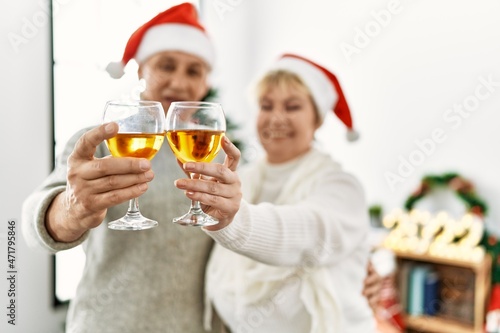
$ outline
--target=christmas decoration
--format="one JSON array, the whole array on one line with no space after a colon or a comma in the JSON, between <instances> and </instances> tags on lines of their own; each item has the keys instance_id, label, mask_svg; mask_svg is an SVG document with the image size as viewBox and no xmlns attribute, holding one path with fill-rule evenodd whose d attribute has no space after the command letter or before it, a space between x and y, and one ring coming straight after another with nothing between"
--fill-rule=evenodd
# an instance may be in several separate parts
<instances>
[{"instance_id":1,"label":"christmas decoration","mask_svg":"<svg viewBox=\"0 0 500 333\"><path fill-rule=\"evenodd\" d=\"M205 30L198 20L198 14L196 9L192 3L183 3L172 7L162 12L138 28L131 36L126 45L121 61L109 63L105 70L115 79L121 78L124 74L124 68L129 61L134 58L139 64L155 53L163 51L181 51L198 56L205 61L208 65L212 67L214 63L215 54L214 47Z\"/></svg>"},{"instance_id":2,"label":"christmas decoration","mask_svg":"<svg viewBox=\"0 0 500 333\"><path fill-rule=\"evenodd\" d=\"M406 217L402 217L405 213L398 209L384 220L384 225L394 228L401 228L405 230L407 235L413 236L416 230L420 230L421 239L430 239L426 233L434 235L435 247L428 243L426 249L430 255L437 255L444 252L453 250L458 258L462 259L468 255L476 256L474 260L478 262L483 256L482 251L492 256L491 289L484 330L488 333L500 333L500 246L499 237L489 232L484 226L483 219L488 211L488 207L484 200L478 196L472 183L468 180L456 173L447 173L442 175L429 175L423 178L417 190L408 197L404 206L409 213ZM418 212L414 207L416 203L438 187L444 187L454 192L468 210L458 224L444 212L439 213L435 219L429 219L428 212ZM416 229L407 224L412 220L428 221L423 223ZM431 220L441 220L441 223L431 224ZM415 245L411 250L422 251ZM415 215L421 214L419 218L411 217L411 213ZM412 248L411 241L406 245ZM390 244L396 247L397 244Z\"/></svg>"},{"instance_id":3,"label":"christmas decoration","mask_svg":"<svg viewBox=\"0 0 500 333\"><path fill-rule=\"evenodd\" d=\"M466 206L470 212L483 217L487 212L487 206L484 201L477 196L471 182L465 179L456 173L447 173L440 176L438 175L429 175L423 178L419 187L405 202L405 206L406 210L411 211L416 203L427 194L437 187L447 187L455 192L457 196Z\"/></svg>"},{"instance_id":4,"label":"christmas decoration","mask_svg":"<svg viewBox=\"0 0 500 333\"><path fill-rule=\"evenodd\" d=\"M312 98L320 114L323 118L329 111L333 111L335 114L347 128L346 137L348 141L354 141L358 139L359 135L353 128L353 124L349 107L339 82L335 75L324 67L305 58L294 54L284 54L274 65L271 69L277 70L282 69L296 73L304 82L310 90Z\"/></svg>"},{"instance_id":5,"label":"christmas decoration","mask_svg":"<svg viewBox=\"0 0 500 333\"><path fill-rule=\"evenodd\" d=\"M373 268L381 278L381 287L379 293L380 298L375 310L375 315L377 320L380 324L384 323L393 327L399 331L404 331L405 327L403 316L403 312L396 286L396 259L394 253L388 249L380 248L372 253L370 261L371 261Z\"/></svg>"},{"instance_id":6,"label":"christmas decoration","mask_svg":"<svg viewBox=\"0 0 500 333\"><path fill-rule=\"evenodd\" d=\"M483 217L487 210L485 202L477 196L471 183L456 173L447 173L443 175L430 175L423 178L418 188L405 202L405 211L397 209L384 217L383 224L386 228L392 229L385 241L385 246L400 252L410 252L464 261L481 262L486 252L482 242L485 232ZM467 213L457 220L448 215L447 211L442 211L435 215L414 208L415 204L437 187L445 187L456 193L458 198L464 203L467 209Z\"/></svg>"}]
</instances>

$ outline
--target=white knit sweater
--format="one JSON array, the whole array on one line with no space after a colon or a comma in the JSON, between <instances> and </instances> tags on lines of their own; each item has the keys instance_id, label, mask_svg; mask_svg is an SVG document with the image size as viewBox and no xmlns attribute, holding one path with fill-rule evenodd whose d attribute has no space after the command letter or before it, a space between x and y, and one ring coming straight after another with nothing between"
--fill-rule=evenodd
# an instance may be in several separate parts
<instances>
[{"instance_id":1,"label":"white knit sweater","mask_svg":"<svg viewBox=\"0 0 500 333\"><path fill-rule=\"evenodd\" d=\"M362 291L369 251L367 240L369 225L363 191L357 180L345 172L327 155L314 149L299 159L277 167L269 165L263 161L247 166L239 172L243 185L244 200L233 222L224 229L214 232L206 231L217 243L212 252L206 275L206 296L233 333L243 332L302 333L306 332L325 333L363 333L375 331L372 312ZM275 189L273 204L259 201L270 200L269 193ZM206 306L206 320L209 321L211 306ZM269 185L266 180L270 176L274 183Z\"/></svg>"}]
</instances>

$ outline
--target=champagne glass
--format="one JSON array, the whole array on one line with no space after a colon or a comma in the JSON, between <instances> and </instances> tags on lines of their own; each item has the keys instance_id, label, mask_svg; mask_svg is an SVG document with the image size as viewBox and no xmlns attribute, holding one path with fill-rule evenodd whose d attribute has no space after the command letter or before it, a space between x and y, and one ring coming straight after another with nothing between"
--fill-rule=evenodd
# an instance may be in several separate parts
<instances>
[{"instance_id":1,"label":"champagne glass","mask_svg":"<svg viewBox=\"0 0 500 333\"><path fill-rule=\"evenodd\" d=\"M116 122L120 127L117 135L105 141L112 156L117 157L132 157L152 159L161 147L165 137L165 114L162 106L160 102L130 100L132 101L110 101L106 103L103 118L103 123ZM138 197L130 200L128 210L125 216L117 220L108 223L108 228L116 230L142 230L151 228L157 226L158 222L145 217L140 213Z\"/></svg>"},{"instance_id":2,"label":"champagne glass","mask_svg":"<svg viewBox=\"0 0 500 333\"><path fill-rule=\"evenodd\" d=\"M225 134L226 126L226 122L224 112L221 105L217 103L203 102L173 102L169 107L166 118L166 134L168 143L174 154L180 162L211 162L220 150L221 140ZM198 201L192 201L189 211L183 216L174 218L173 222L183 225L194 226L207 226L214 225L218 223L217 219L203 212ZM198 176L194 173L189 173L192 180Z\"/></svg>"}]
</instances>

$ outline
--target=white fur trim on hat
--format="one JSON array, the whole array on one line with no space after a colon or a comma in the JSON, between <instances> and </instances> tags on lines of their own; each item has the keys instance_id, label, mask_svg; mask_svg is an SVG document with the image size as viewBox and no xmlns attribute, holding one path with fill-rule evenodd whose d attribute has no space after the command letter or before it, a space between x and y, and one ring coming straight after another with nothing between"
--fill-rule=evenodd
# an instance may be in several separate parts
<instances>
[{"instance_id":1,"label":"white fur trim on hat","mask_svg":"<svg viewBox=\"0 0 500 333\"><path fill-rule=\"evenodd\" d=\"M319 113L323 120L327 112L331 112L338 99L338 95L332 83L321 70L309 63L299 59L289 57L285 57L278 60L271 69L281 69L290 71L297 74L304 82L306 86L308 86Z\"/></svg>"},{"instance_id":2,"label":"white fur trim on hat","mask_svg":"<svg viewBox=\"0 0 500 333\"><path fill-rule=\"evenodd\" d=\"M166 24L162 24L152 27L146 32L134 57L139 64L157 52L172 50L170 51L181 51L198 56L202 59L212 68L215 60L215 52L212 44L205 32L186 24L175 24L170 23Z\"/></svg>"},{"instance_id":3,"label":"white fur trim on hat","mask_svg":"<svg viewBox=\"0 0 500 333\"><path fill-rule=\"evenodd\" d=\"M349 142L357 141L359 138L359 133L357 131L353 130L348 130L346 134L346 137Z\"/></svg>"},{"instance_id":4,"label":"white fur trim on hat","mask_svg":"<svg viewBox=\"0 0 500 333\"><path fill-rule=\"evenodd\" d=\"M124 65L121 63L123 62L112 62L107 65L105 70L107 71L112 78L117 79L121 78L124 74Z\"/></svg>"}]
</instances>

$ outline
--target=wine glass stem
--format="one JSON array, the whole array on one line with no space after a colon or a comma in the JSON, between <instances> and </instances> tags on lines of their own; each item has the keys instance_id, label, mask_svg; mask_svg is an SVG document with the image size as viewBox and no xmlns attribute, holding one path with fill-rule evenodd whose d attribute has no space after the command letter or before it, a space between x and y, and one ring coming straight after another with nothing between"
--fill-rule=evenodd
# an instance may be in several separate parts
<instances>
[{"instance_id":1,"label":"wine glass stem","mask_svg":"<svg viewBox=\"0 0 500 333\"><path fill-rule=\"evenodd\" d=\"M199 201L192 200L191 203L190 212L194 214L202 214L203 212L202 208L201 210L201 205ZM191 179L195 179L195 177L199 177L200 176L194 173L190 173L190 177Z\"/></svg>"},{"instance_id":2,"label":"wine glass stem","mask_svg":"<svg viewBox=\"0 0 500 333\"><path fill-rule=\"evenodd\" d=\"M127 215L138 215L140 214L139 207L139 203L138 198L134 198L129 201L129 205L127 213Z\"/></svg>"},{"instance_id":3,"label":"wine glass stem","mask_svg":"<svg viewBox=\"0 0 500 333\"><path fill-rule=\"evenodd\" d=\"M199 201L192 200L191 203L190 211L195 214L199 214L203 213L202 209Z\"/></svg>"}]
</instances>

